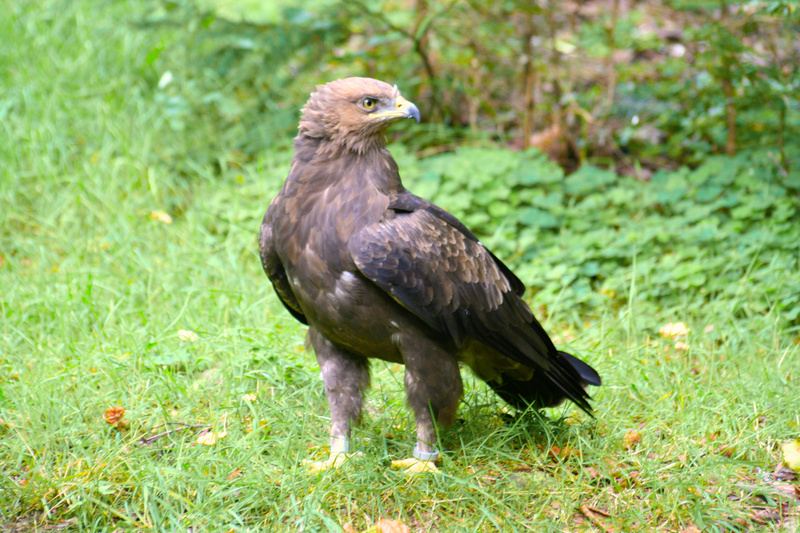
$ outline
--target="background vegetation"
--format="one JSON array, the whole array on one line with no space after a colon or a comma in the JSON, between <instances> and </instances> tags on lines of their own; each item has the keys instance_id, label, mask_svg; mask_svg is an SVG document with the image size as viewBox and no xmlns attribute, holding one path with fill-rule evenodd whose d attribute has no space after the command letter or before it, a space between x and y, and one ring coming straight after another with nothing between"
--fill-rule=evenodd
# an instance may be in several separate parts
<instances>
[{"instance_id":1,"label":"background vegetation","mask_svg":"<svg viewBox=\"0 0 800 533\"><path fill-rule=\"evenodd\" d=\"M790 0L765 2L551 2L391 1L227 2L219 0L5 2L0 3L0 446L0 519L3 530L279 530L365 530L389 516L422 530L788 530L797 527L797 481L781 464L780 442L799 436L796 384L800 369L800 208L799 10ZM326 406L313 357L302 349L303 330L278 305L257 262L255 236L262 213L287 174L298 113L312 85L345 75L370 75L394 82L423 110L425 122L394 131L392 147L408 187L462 217L528 284L530 301L558 342L597 366L606 384L594 393L598 419L591 421L570 406L521 416L510 413L479 382L469 381L459 424L441 435L448 451L441 476L411 480L387 468L388 460L406 455L413 444L413 421L403 405L402 368L377 364L366 418L357 438L364 453L337 472L309 476L299 461L326 451ZM681 321L687 328L660 333L662 326Z\"/></svg>"}]
</instances>

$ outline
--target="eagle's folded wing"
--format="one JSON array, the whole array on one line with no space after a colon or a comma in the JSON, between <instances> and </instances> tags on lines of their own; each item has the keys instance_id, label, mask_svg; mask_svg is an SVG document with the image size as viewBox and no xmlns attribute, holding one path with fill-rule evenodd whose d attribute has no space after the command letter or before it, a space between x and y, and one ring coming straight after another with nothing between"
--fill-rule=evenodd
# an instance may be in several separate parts
<instances>
[{"instance_id":1,"label":"eagle's folded wing","mask_svg":"<svg viewBox=\"0 0 800 533\"><path fill-rule=\"evenodd\" d=\"M380 287L405 308L440 333L448 335L461 348L470 337L492 348L502 355L545 374L568 397L586 411L590 411L586 393L580 384L584 381L576 370L555 348L551 341L520 296L517 285L519 280L507 276L508 269L469 233L461 230L463 226L451 215L441 215L426 202L415 209L397 209L392 217L366 227L350 239L349 248L352 258L362 274Z\"/></svg>"}]
</instances>

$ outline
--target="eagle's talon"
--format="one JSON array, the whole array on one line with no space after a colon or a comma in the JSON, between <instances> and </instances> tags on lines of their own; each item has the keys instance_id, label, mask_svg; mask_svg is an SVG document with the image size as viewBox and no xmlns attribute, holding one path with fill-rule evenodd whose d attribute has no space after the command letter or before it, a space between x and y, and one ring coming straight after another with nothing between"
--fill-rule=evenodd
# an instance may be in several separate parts
<instances>
[{"instance_id":1,"label":"eagle's talon","mask_svg":"<svg viewBox=\"0 0 800 533\"><path fill-rule=\"evenodd\" d=\"M420 460L415 457L411 457L400 460L393 460L391 464L392 468L402 468L404 473L412 475L431 473L441 473L433 460Z\"/></svg>"}]
</instances>

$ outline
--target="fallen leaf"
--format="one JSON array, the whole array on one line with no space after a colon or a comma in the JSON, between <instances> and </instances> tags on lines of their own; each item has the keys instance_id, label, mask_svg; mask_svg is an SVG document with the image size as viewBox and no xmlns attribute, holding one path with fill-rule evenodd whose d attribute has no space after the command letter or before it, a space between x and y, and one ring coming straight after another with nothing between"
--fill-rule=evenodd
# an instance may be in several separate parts
<instances>
[{"instance_id":1,"label":"fallen leaf","mask_svg":"<svg viewBox=\"0 0 800 533\"><path fill-rule=\"evenodd\" d=\"M606 512L591 505L585 505L581 508L587 510L592 514L598 515L604 518L606 518L610 517L610 514Z\"/></svg>"},{"instance_id":2,"label":"fallen leaf","mask_svg":"<svg viewBox=\"0 0 800 533\"><path fill-rule=\"evenodd\" d=\"M704 328L704 333L709 333L713 331L715 327L714 324L710 324ZM692 527L694 527L693 525Z\"/></svg>"},{"instance_id":3,"label":"fallen leaf","mask_svg":"<svg viewBox=\"0 0 800 533\"><path fill-rule=\"evenodd\" d=\"M157 221L167 224L172 224L172 217L166 213L159 211L154 211L150 213L150 218Z\"/></svg>"},{"instance_id":4,"label":"fallen leaf","mask_svg":"<svg viewBox=\"0 0 800 533\"><path fill-rule=\"evenodd\" d=\"M791 469L785 466L781 465L776 469L775 476L776 480L783 481L794 481L798 479L798 473Z\"/></svg>"},{"instance_id":5,"label":"fallen leaf","mask_svg":"<svg viewBox=\"0 0 800 533\"><path fill-rule=\"evenodd\" d=\"M792 498L800 499L800 487L789 483L771 483L770 487Z\"/></svg>"},{"instance_id":6,"label":"fallen leaf","mask_svg":"<svg viewBox=\"0 0 800 533\"><path fill-rule=\"evenodd\" d=\"M674 348L679 351L685 351L689 349L689 345L682 341L678 341L674 344Z\"/></svg>"},{"instance_id":7,"label":"fallen leaf","mask_svg":"<svg viewBox=\"0 0 800 533\"><path fill-rule=\"evenodd\" d=\"M680 530L680 533L701 533L701 531L698 527L693 524L691 524L685 528Z\"/></svg>"},{"instance_id":8,"label":"fallen leaf","mask_svg":"<svg viewBox=\"0 0 800 533\"><path fill-rule=\"evenodd\" d=\"M227 435L227 431L218 432L208 431L204 431L199 434L197 439L197 443L209 446L216 444L217 440L223 438Z\"/></svg>"},{"instance_id":9,"label":"fallen leaf","mask_svg":"<svg viewBox=\"0 0 800 533\"><path fill-rule=\"evenodd\" d=\"M348 522L342 526L345 533L360 533Z\"/></svg>"},{"instance_id":10,"label":"fallen leaf","mask_svg":"<svg viewBox=\"0 0 800 533\"><path fill-rule=\"evenodd\" d=\"M200 377L192 386L196 388L205 387L218 387L222 385L224 381L221 370L217 368L210 368L204 371L203 371Z\"/></svg>"},{"instance_id":11,"label":"fallen leaf","mask_svg":"<svg viewBox=\"0 0 800 533\"><path fill-rule=\"evenodd\" d=\"M122 420L124 416L126 410L121 407L111 407L104 413L103 417L106 422L111 425L116 426L123 422Z\"/></svg>"},{"instance_id":12,"label":"fallen leaf","mask_svg":"<svg viewBox=\"0 0 800 533\"><path fill-rule=\"evenodd\" d=\"M735 448L731 445L723 445L719 447L718 452L721 455L730 459L735 451Z\"/></svg>"},{"instance_id":13,"label":"fallen leaf","mask_svg":"<svg viewBox=\"0 0 800 533\"><path fill-rule=\"evenodd\" d=\"M237 468L227 476L227 480L231 480L235 479L241 475L241 468Z\"/></svg>"},{"instance_id":14,"label":"fallen leaf","mask_svg":"<svg viewBox=\"0 0 800 533\"><path fill-rule=\"evenodd\" d=\"M671 338L685 336L691 331L687 327L684 322L678 322L676 323L668 323L663 326L659 331L660 335L665 338Z\"/></svg>"},{"instance_id":15,"label":"fallen leaf","mask_svg":"<svg viewBox=\"0 0 800 533\"><path fill-rule=\"evenodd\" d=\"M614 529L606 525L602 520L602 519L611 517L608 513L590 505L582 505L580 508L581 513L593 523L597 527L606 533L614 531Z\"/></svg>"},{"instance_id":16,"label":"fallen leaf","mask_svg":"<svg viewBox=\"0 0 800 533\"><path fill-rule=\"evenodd\" d=\"M781 445L786 465L793 470L800 473L800 438L793 441L786 442Z\"/></svg>"},{"instance_id":17,"label":"fallen leaf","mask_svg":"<svg viewBox=\"0 0 800 533\"><path fill-rule=\"evenodd\" d=\"M641 435L638 431L630 430L626 432L623 438L623 444L626 449L630 450L636 447L636 445L640 443L641 439Z\"/></svg>"},{"instance_id":18,"label":"fallen leaf","mask_svg":"<svg viewBox=\"0 0 800 533\"><path fill-rule=\"evenodd\" d=\"M190 330L184 330L182 329L178 331L178 335L179 339L183 342L194 342L198 340L198 335L194 332Z\"/></svg>"},{"instance_id":19,"label":"fallen leaf","mask_svg":"<svg viewBox=\"0 0 800 533\"><path fill-rule=\"evenodd\" d=\"M242 400L246 402L253 402L257 400L256 394L252 393L247 393L242 396Z\"/></svg>"},{"instance_id":20,"label":"fallen leaf","mask_svg":"<svg viewBox=\"0 0 800 533\"><path fill-rule=\"evenodd\" d=\"M398 521L386 518L383 518L377 521L373 527L376 533L410 533L410 527Z\"/></svg>"},{"instance_id":21,"label":"fallen leaf","mask_svg":"<svg viewBox=\"0 0 800 533\"><path fill-rule=\"evenodd\" d=\"M754 512L752 516L753 521L758 524L762 525L771 522L775 522L780 521L781 515L779 511L772 509L762 509Z\"/></svg>"},{"instance_id":22,"label":"fallen leaf","mask_svg":"<svg viewBox=\"0 0 800 533\"><path fill-rule=\"evenodd\" d=\"M599 477L600 475L599 471L595 468L590 466L591 467L586 467L584 470L589 477L591 479L595 479Z\"/></svg>"},{"instance_id":23,"label":"fallen leaf","mask_svg":"<svg viewBox=\"0 0 800 533\"><path fill-rule=\"evenodd\" d=\"M562 448L558 446L552 446L548 451L551 456L556 459L566 460L574 453L574 449L570 446L566 446Z\"/></svg>"}]
</instances>

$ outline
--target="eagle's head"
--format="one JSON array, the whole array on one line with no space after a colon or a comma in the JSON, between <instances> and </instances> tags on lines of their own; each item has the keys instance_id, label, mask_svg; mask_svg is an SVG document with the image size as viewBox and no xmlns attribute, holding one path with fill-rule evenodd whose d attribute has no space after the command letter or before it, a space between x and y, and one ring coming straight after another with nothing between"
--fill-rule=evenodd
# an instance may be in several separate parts
<instances>
[{"instance_id":1,"label":"eagle's head","mask_svg":"<svg viewBox=\"0 0 800 533\"><path fill-rule=\"evenodd\" d=\"M358 152L362 152L374 147L382 147L384 143L384 131L389 124L402 118L415 118L419 123L420 113L416 106L401 96L397 87L374 79L353 77L337 80L317 87L310 97L303 109L299 127L300 136L334 144L338 147Z\"/></svg>"}]
</instances>

